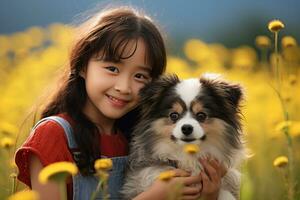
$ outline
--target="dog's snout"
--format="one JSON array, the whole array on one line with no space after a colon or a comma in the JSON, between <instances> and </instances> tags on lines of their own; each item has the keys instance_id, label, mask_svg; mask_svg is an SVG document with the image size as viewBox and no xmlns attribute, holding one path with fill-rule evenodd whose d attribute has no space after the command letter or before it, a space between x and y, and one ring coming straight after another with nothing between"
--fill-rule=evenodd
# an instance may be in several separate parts
<instances>
[{"instance_id":1,"label":"dog's snout","mask_svg":"<svg viewBox=\"0 0 300 200\"><path fill-rule=\"evenodd\" d=\"M183 125L181 129L183 134L186 135L190 135L193 131L193 126L192 126L188 124L184 124L186 125Z\"/></svg>"}]
</instances>

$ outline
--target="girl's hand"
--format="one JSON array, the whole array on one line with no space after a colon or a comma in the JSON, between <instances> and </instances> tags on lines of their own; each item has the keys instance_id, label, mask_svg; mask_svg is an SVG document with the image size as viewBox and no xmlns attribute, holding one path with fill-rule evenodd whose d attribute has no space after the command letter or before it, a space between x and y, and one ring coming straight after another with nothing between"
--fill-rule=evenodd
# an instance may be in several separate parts
<instances>
[{"instance_id":1,"label":"girl's hand","mask_svg":"<svg viewBox=\"0 0 300 200\"><path fill-rule=\"evenodd\" d=\"M200 162L205 170L201 171L200 175L202 179L202 186L201 197L206 200L217 200L219 192L221 185L221 178L225 175L227 171L224 165L220 163L215 159L207 158L209 159L200 159Z\"/></svg>"},{"instance_id":2,"label":"girl's hand","mask_svg":"<svg viewBox=\"0 0 300 200\"><path fill-rule=\"evenodd\" d=\"M200 175L196 176L190 176L190 173L185 171L181 169L175 169L174 172L175 172L175 176L170 182L170 188L172 189L167 192L173 193L175 192L174 189L174 185L176 189L176 184L182 184L183 186L181 189L181 198L179 199L186 200L194 200L199 199L201 194L200 191L202 190L201 177ZM178 198L177 196L176 200Z\"/></svg>"},{"instance_id":3,"label":"girl's hand","mask_svg":"<svg viewBox=\"0 0 300 200\"><path fill-rule=\"evenodd\" d=\"M174 191L174 190L178 184L182 184L183 185L180 189L181 197L180 199L185 200L194 200L199 199L200 195L200 192L202 188L201 181L201 176L190 176L190 173L180 169L176 169L174 170L175 174L175 177L174 177L169 181L156 180L148 190L140 194L136 197L135 196L134 200L154 200L152 199L160 200L164 200L169 199L170 195L178 192ZM178 196L176 196L175 199L178 199Z\"/></svg>"}]
</instances>

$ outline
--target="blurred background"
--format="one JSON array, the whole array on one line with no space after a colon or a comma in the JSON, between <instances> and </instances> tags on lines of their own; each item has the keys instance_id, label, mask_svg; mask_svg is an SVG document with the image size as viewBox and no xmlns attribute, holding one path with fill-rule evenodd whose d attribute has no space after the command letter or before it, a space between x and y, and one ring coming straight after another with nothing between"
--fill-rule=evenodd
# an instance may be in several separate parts
<instances>
[{"instance_id":1,"label":"blurred background","mask_svg":"<svg viewBox=\"0 0 300 200\"><path fill-rule=\"evenodd\" d=\"M17 190L22 190L25 186L15 180L16 169L13 160L13 155L15 150L26 138L35 118L34 111L56 84L57 75L61 73L61 69L67 62L68 54L75 26L85 19L88 15L110 4L114 5L122 4L131 5L142 9L156 20L166 34L168 53L168 72L176 73L182 78L196 77L205 72L219 73L228 79L241 84L245 89L245 100L242 112L246 143L252 155L242 166L242 180L241 199L294 199L300 199L299 184L295 186L300 177L299 157L300 119L298 112L300 108L299 73L300 63L300 51L297 43L300 39L300 0L262 0L258 1L234 0L219 1L213 0L196 0L184 1L174 0L128 1L66 0L62 1L56 0L47 1L33 0L20 1L14 0L0 0L0 138L1 143L0 158L1 163L0 170L0 199L4 199ZM279 32L278 47L278 54L274 54L274 34L268 30L268 23L274 19L280 19L286 27ZM272 162L280 156L286 156L288 161L283 160L280 164Z\"/></svg>"},{"instance_id":2,"label":"blurred background","mask_svg":"<svg viewBox=\"0 0 300 200\"><path fill-rule=\"evenodd\" d=\"M269 34L265 24L271 20L278 18L285 22L288 29L282 30L286 34L293 34L298 40L300 36L300 28L299 23L300 19L300 15L298 11L300 6L300 1L296 0L264 0L258 1L242 0L244 1L234 0L219 1L215 0L191 0L187 2L178 0L167 0L163 1L157 0L148 1L144 0L105 1L97 0L67 0L63 1L55 0L49 1L29 0L25 1L9 0L2 0L0 3L0 20L1 24L0 31L1 34L8 34L24 30L32 26L46 27L50 24L56 22L66 24L75 23L87 12L95 11L104 6L111 4L128 4L141 8L158 21L171 39L175 39L172 42L180 46L189 38L199 38L206 42L214 42L221 43L229 47L235 47L242 44L253 44L254 37L258 34Z\"/></svg>"}]
</instances>

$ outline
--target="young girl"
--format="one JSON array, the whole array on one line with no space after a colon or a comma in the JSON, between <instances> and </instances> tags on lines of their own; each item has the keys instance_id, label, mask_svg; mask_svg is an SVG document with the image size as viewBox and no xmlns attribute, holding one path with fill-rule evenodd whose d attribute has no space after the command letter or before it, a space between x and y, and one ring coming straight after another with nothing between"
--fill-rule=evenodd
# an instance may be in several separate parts
<instances>
[{"instance_id":1,"label":"young girl","mask_svg":"<svg viewBox=\"0 0 300 200\"><path fill-rule=\"evenodd\" d=\"M66 73L63 85L59 88L54 97L42 111L41 119L33 129L29 137L17 152L15 158L19 171L18 179L33 189L39 192L41 199L59 199L59 187L52 183L41 185L38 181L38 174L43 167L55 162L64 161L75 162L81 172L67 183L67 189L68 199L78 199L82 200L89 199L91 194L96 189L97 179L93 176L94 170L94 160L105 156L113 159L113 168L110 174L109 185L110 199L122 199L118 192L121 188L128 150L128 142L130 138L130 132L134 124L139 99L138 92L145 84L155 79L165 71L166 61L166 55L164 43L161 34L150 18L129 7L121 7L104 11L96 15L81 26L80 33L71 52L68 72ZM177 181L184 182L183 199L196 199L201 195L209 199L216 199L220 185L222 167L216 162L203 161L207 173L192 177L188 173L181 170L176 170ZM171 184L156 181L150 189L136 197L136 199L164 199Z\"/></svg>"}]
</instances>

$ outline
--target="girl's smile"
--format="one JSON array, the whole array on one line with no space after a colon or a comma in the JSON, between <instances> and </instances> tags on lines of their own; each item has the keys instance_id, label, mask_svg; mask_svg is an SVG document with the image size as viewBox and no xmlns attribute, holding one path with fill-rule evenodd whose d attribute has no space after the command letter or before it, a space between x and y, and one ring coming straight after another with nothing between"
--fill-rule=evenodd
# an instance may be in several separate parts
<instances>
[{"instance_id":1,"label":"girl's smile","mask_svg":"<svg viewBox=\"0 0 300 200\"><path fill-rule=\"evenodd\" d=\"M127 100L120 98L114 97L110 95L107 94L106 96L107 96L111 104L117 108L122 108L127 105L130 101L131 100Z\"/></svg>"}]
</instances>

